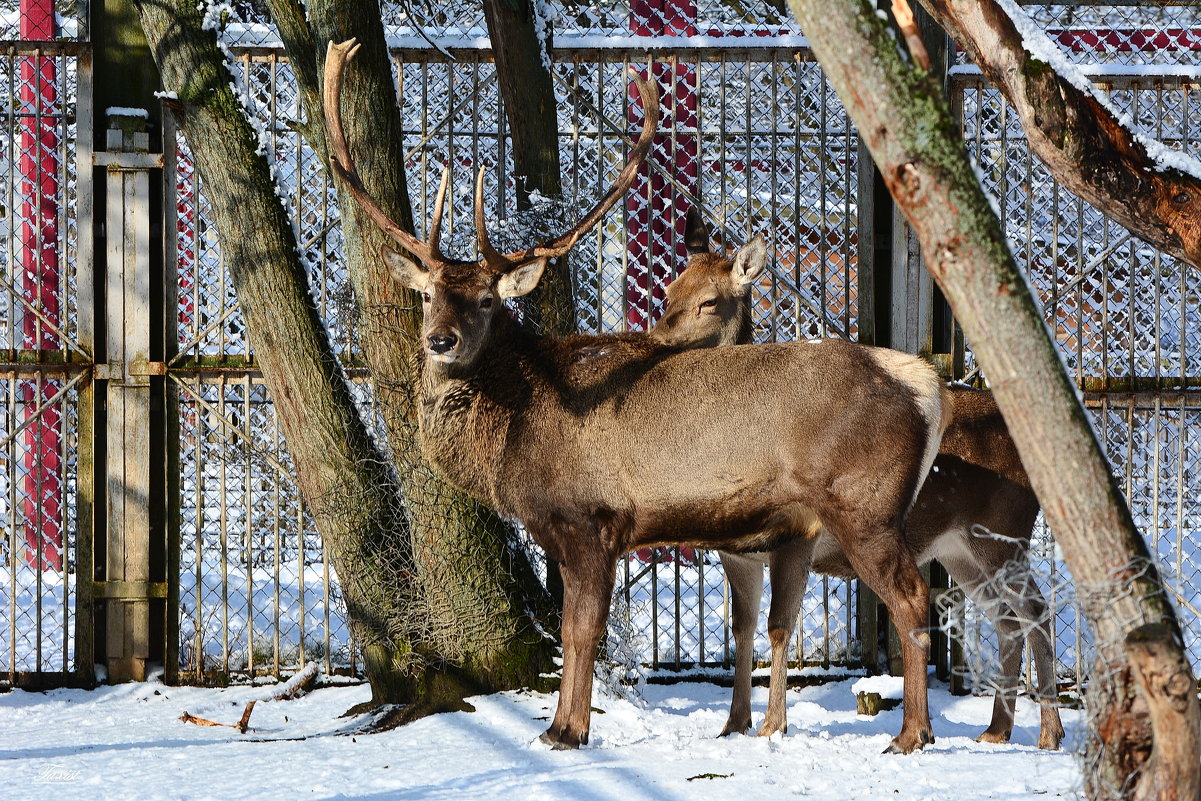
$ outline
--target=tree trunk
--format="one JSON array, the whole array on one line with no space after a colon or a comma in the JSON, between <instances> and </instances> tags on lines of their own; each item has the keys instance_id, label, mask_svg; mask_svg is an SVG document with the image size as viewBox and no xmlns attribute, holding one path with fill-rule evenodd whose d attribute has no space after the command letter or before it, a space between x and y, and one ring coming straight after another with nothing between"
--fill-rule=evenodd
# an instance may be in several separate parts
<instances>
[{"instance_id":1,"label":"tree trunk","mask_svg":"<svg viewBox=\"0 0 1201 801\"><path fill-rule=\"evenodd\" d=\"M922 4L970 55L986 76L1017 111L1031 149L1068 189L1155 247L1196 267L1201 267L1201 179L1177 169L1166 169L1150 158L1144 146L1091 94L1083 91L1029 51L1012 19L996 1L954 2L950 0L921 0ZM1046 48L1057 48L1047 39Z\"/></svg>"},{"instance_id":2,"label":"tree trunk","mask_svg":"<svg viewBox=\"0 0 1201 801\"><path fill-rule=\"evenodd\" d=\"M261 370L275 400L275 411L297 469L299 487L326 541L343 588L355 637L366 648L368 675L376 682L383 668L375 650L393 640L384 623L415 601L386 584L386 577L412 561L406 548L386 547L393 540L405 543L403 520L394 513L399 503L383 461L363 426L313 303L305 274L298 260L292 227L274 189L265 157L257 153L257 137L244 119L212 32L203 30L195 4L184 1L168 6L160 2L138 2L138 11L165 86L178 95L178 117L209 195L223 251Z\"/></svg>"},{"instance_id":3,"label":"tree trunk","mask_svg":"<svg viewBox=\"0 0 1201 801\"><path fill-rule=\"evenodd\" d=\"M415 445L415 426L402 418L388 432L403 432L393 452L405 480L401 486L363 426L311 298L290 222L275 192L265 157L257 153L257 138L238 104L213 33L203 30L195 3L138 2L142 22L167 88L178 95L178 114L213 206L215 222L252 342L297 470L299 486L325 540L343 590L351 625L362 651L375 702L407 703L405 717L462 706L464 695L533 683L550 664L548 643L536 630L530 596L511 591L512 586L541 588L525 560L510 548L504 524L455 498L440 497L444 515L412 501L438 491ZM394 287L389 279L359 293L377 303L365 308L364 318L396 336L404 333L405 300L396 299L381 313L379 296ZM383 387L385 397L399 397L411 412L415 371L409 345L384 364L398 371L395 387ZM386 58L380 60L391 88Z\"/></svg>"},{"instance_id":4,"label":"tree trunk","mask_svg":"<svg viewBox=\"0 0 1201 801\"><path fill-rule=\"evenodd\" d=\"M1081 608L1097 638L1097 664L1088 693L1093 726L1106 706L1131 700L1136 692L1124 638L1142 624L1163 624L1170 634L1163 647L1183 658L1179 628L1145 544L1138 533L1027 286L1008 251L1000 223L979 186L939 85L904 62L894 40L867 0L789 0L818 59L855 122L896 201L918 234L927 264L951 304L985 370L1050 524L1076 581ZM1125 760L1124 748L1102 750L1086 781L1094 799L1133 792L1163 766L1163 760ZM1192 757L1191 765L1175 766L1190 781L1181 797L1194 799L1198 791L1198 732L1195 728L1175 731ZM1151 743L1147 719L1136 722ZM1189 693L1184 703L1196 707L1196 693Z\"/></svg>"},{"instance_id":5,"label":"tree trunk","mask_svg":"<svg viewBox=\"0 0 1201 801\"><path fill-rule=\"evenodd\" d=\"M530 194L535 191L552 198L562 195L557 120L557 105L549 63L552 44L548 20L539 21L536 9L531 0L484 0L483 6L510 136L515 173L517 209L523 211L531 208ZM575 333L577 324L568 254L549 265L540 284L524 304L530 324L543 333L561 335ZM541 40L538 33L539 23L547 27Z\"/></svg>"},{"instance_id":6,"label":"tree trunk","mask_svg":"<svg viewBox=\"0 0 1201 801\"><path fill-rule=\"evenodd\" d=\"M374 395L401 483L429 630L446 664L469 678L463 691L497 690L536 685L553 669L554 643L541 633L539 624L551 614L550 602L511 526L486 507L450 486L432 471L421 452L418 435L420 305L415 294L395 283L379 253L389 240L363 213L341 184L337 183L348 273L357 299L360 319L358 333L373 380ZM318 60L316 70L303 69L303 75L323 75L326 42L357 38L362 47L348 69L342 91L342 113L347 141L365 185L397 222L413 230L403 159L403 133L378 4L352 0L310 0L306 4L308 26ZM306 107L308 119L324 120L322 106ZM321 91L304 91L302 98L318 98Z\"/></svg>"}]
</instances>

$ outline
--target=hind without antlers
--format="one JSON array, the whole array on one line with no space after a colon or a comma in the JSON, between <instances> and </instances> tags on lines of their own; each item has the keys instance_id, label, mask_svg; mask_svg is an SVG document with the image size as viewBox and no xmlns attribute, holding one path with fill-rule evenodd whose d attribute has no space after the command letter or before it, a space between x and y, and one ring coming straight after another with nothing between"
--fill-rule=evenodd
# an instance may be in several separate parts
<instances>
[{"instance_id":1,"label":"hind without antlers","mask_svg":"<svg viewBox=\"0 0 1201 801\"><path fill-rule=\"evenodd\" d=\"M588 741L595 651L609 612L618 559L634 548L676 543L735 551L789 548L806 567L819 529L842 543L856 570L881 596L904 633L905 719L889 750L907 753L932 741L926 695L927 639L921 633L930 594L904 544L903 520L932 461L945 423L945 388L929 366L911 355L839 341L681 351L641 336L541 337L514 320L500 301L529 293L537 286L548 258L563 254L623 195L646 158L659 118L657 90L634 73L644 113L643 128L618 179L571 231L517 253L498 254L489 244L483 222L483 176L476 178L474 215L481 257L475 261L446 258L438 248L442 204L449 178L444 174L428 243L421 241L389 220L362 185L347 149L338 116L341 75L354 44L331 45L326 64L325 105L334 170L368 215L414 258L386 248L383 255L396 281L420 293L423 308L419 435L425 457L448 481L511 519L517 519L561 569L564 587L562 680L554 719L541 739L557 748L574 748Z\"/></svg>"},{"instance_id":2,"label":"hind without antlers","mask_svg":"<svg viewBox=\"0 0 1201 801\"><path fill-rule=\"evenodd\" d=\"M986 742L1007 742L1011 735L1022 648L1021 631L1027 628L1037 673L1041 711L1039 747L1056 750L1065 733L1054 701L1057 695L1051 634L1044 600L1030 577L1005 570L1007 563L1023 564L1039 507L1009 432L990 392L952 386L952 417L933 465L906 520L905 542L920 565L937 558L964 591L989 616L998 634L1001 670L990 725L977 739ZM709 231L696 207L688 211L685 239L689 256L687 266L668 288L665 311L650 336L678 347L699 348L752 342L750 289L768 265L766 247L761 234L729 258L711 251ZM772 662L768 707L759 735L787 731L786 698L787 650L805 590L808 568L784 549L772 553L738 554L719 552L731 589L736 656L734 690L729 717L721 735L745 732L751 727L750 699L754 633L759 611L764 564L768 564L771 595L768 623ZM852 563L835 538L823 533L818 535L811 568L817 573L855 579ZM999 576L1005 576L1009 586L999 586ZM981 529L999 536L981 536Z\"/></svg>"}]
</instances>

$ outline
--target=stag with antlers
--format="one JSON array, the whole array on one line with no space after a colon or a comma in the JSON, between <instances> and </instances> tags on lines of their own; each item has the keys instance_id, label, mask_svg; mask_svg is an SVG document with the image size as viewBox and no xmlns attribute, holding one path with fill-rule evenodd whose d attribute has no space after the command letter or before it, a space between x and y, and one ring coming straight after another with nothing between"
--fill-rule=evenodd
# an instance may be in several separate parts
<instances>
[{"instance_id":1,"label":"stag with antlers","mask_svg":"<svg viewBox=\"0 0 1201 801\"><path fill-rule=\"evenodd\" d=\"M338 106L342 73L355 48L353 41L329 47L326 64L325 109L333 169L369 216L411 256L385 248L384 257L397 281L420 294L423 309L420 437L425 456L449 481L522 525L562 570L564 586L563 671L558 707L543 740L561 749L588 742L594 655L607 618L618 559L633 548L679 543L737 551L785 548L806 566L818 531L824 529L839 541L861 577L884 599L902 633L905 667L905 722L888 750L907 753L931 743L925 667L929 643L924 628L929 592L904 544L903 520L935 455L946 420L945 387L928 365L911 355L834 340L688 351L657 345L645 337L540 337L512 318L502 301L534 290L549 258L563 255L626 192L647 155L659 119L658 94L650 82L634 74L644 113L643 128L617 181L569 232L520 252L500 254L490 245L483 219L483 173L475 181L475 215L479 260L447 258L438 245L448 174L443 176L427 243L389 220L360 181L342 132Z\"/></svg>"}]
</instances>

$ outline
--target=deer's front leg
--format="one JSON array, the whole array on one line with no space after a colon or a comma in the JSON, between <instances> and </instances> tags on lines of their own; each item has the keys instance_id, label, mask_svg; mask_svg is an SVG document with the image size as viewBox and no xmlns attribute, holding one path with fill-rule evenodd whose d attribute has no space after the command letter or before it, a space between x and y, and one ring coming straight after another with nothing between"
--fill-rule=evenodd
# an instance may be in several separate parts
<instances>
[{"instance_id":1,"label":"deer's front leg","mask_svg":"<svg viewBox=\"0 0 1201 801\"><path fill-rule=\"evenodd\" d=\"M563 666L559 701L552 724L540 739L556 749L574 749L588 742L593 677L596 650L608 617L615 578L615 560L607 557L603 559L572 559L561 564L564 588L563 651Z\"/></svg>"},{"instance_id":2,"label":"deer's front leg","mask_svg":"<svg viewBox=\"0 0 1201 801\"><path fill-rule=\"evenodd\" d=\"M768 631L772 649L772 661L767 712L758 736L769 736L777 732L787 733L787 675L789 647L805 592L814 542L812 538L799 537L769 554L771 599L768 623Z\"/></svg>"}]
</instances>

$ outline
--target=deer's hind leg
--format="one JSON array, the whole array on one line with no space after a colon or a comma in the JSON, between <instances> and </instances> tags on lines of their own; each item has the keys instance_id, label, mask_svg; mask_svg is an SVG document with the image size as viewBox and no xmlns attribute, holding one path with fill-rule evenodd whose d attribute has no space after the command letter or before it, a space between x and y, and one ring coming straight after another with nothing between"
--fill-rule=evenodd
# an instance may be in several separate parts
<instances>
[{"instance_id":1,"label":"deer's hind leg","mask_svg":"<svg viewBox=\"0 0 1201 801\"><path fill-rule=\"evenodd\" d=\"M928 626L929 588L919 572L913 557L904 543L902 531L898 525L880 525L848 536L843 532L834 532L856 573L877 594L887 607L898 633L901 644L904 668L903 728L884 752L908 754L934 741L928 707L926 668L930 645Z\"/></svg>"},{"instance_id":2,"label":"deer's hind leg","mask_svg":"<svg viewBox=\"0 0 1201 801\"><path fill-rule=\"evenodd\" d=\"M751 726L751 675L753 670L755 629L757 624L762 593L764 560L756 555L742 555L719 552L730 590L732 610L731 626L735 644L735 662L734 685L728 718L720 736L747 732Z\"/></svg>"},{"instance_id":3,"label":"deer's hind leg","mask_svg":"<svg viewBox=\"0 0 1201 801\"><path fill-rule=\"evenodd\" d=\"M770 589L771 595L768 623L768 631L772 654L772 662L767 711L758 735L764 736L787 731L787 675L789 647L805 592L815 538L805 537L792 540L769 554Z\"/></svg>"},{"instance_id":4,"label":"deer's hind leg","mask_svg":"<svg viewBox=\"0 0 1201 801\"><path fill-rule=\"evenodd\" d=\"M1057 704L1057 691L1053 651L1045 600L1030 574L1010 575L1005 587L997 587L981 566L949 559L945 564L950 575L989 618L997 632L1000 670L990 726L976 739L981 742L1008 743L1012 733L1023 646L1023 631L1029 640L1037 678L1040 709L1039 748L1056 751L1065 735ZM1004 559L992 572L999 575L1005 570ZM1015 548L1012 557L1025 559L1024 551Z\"/></svg>"}]
</instances>

